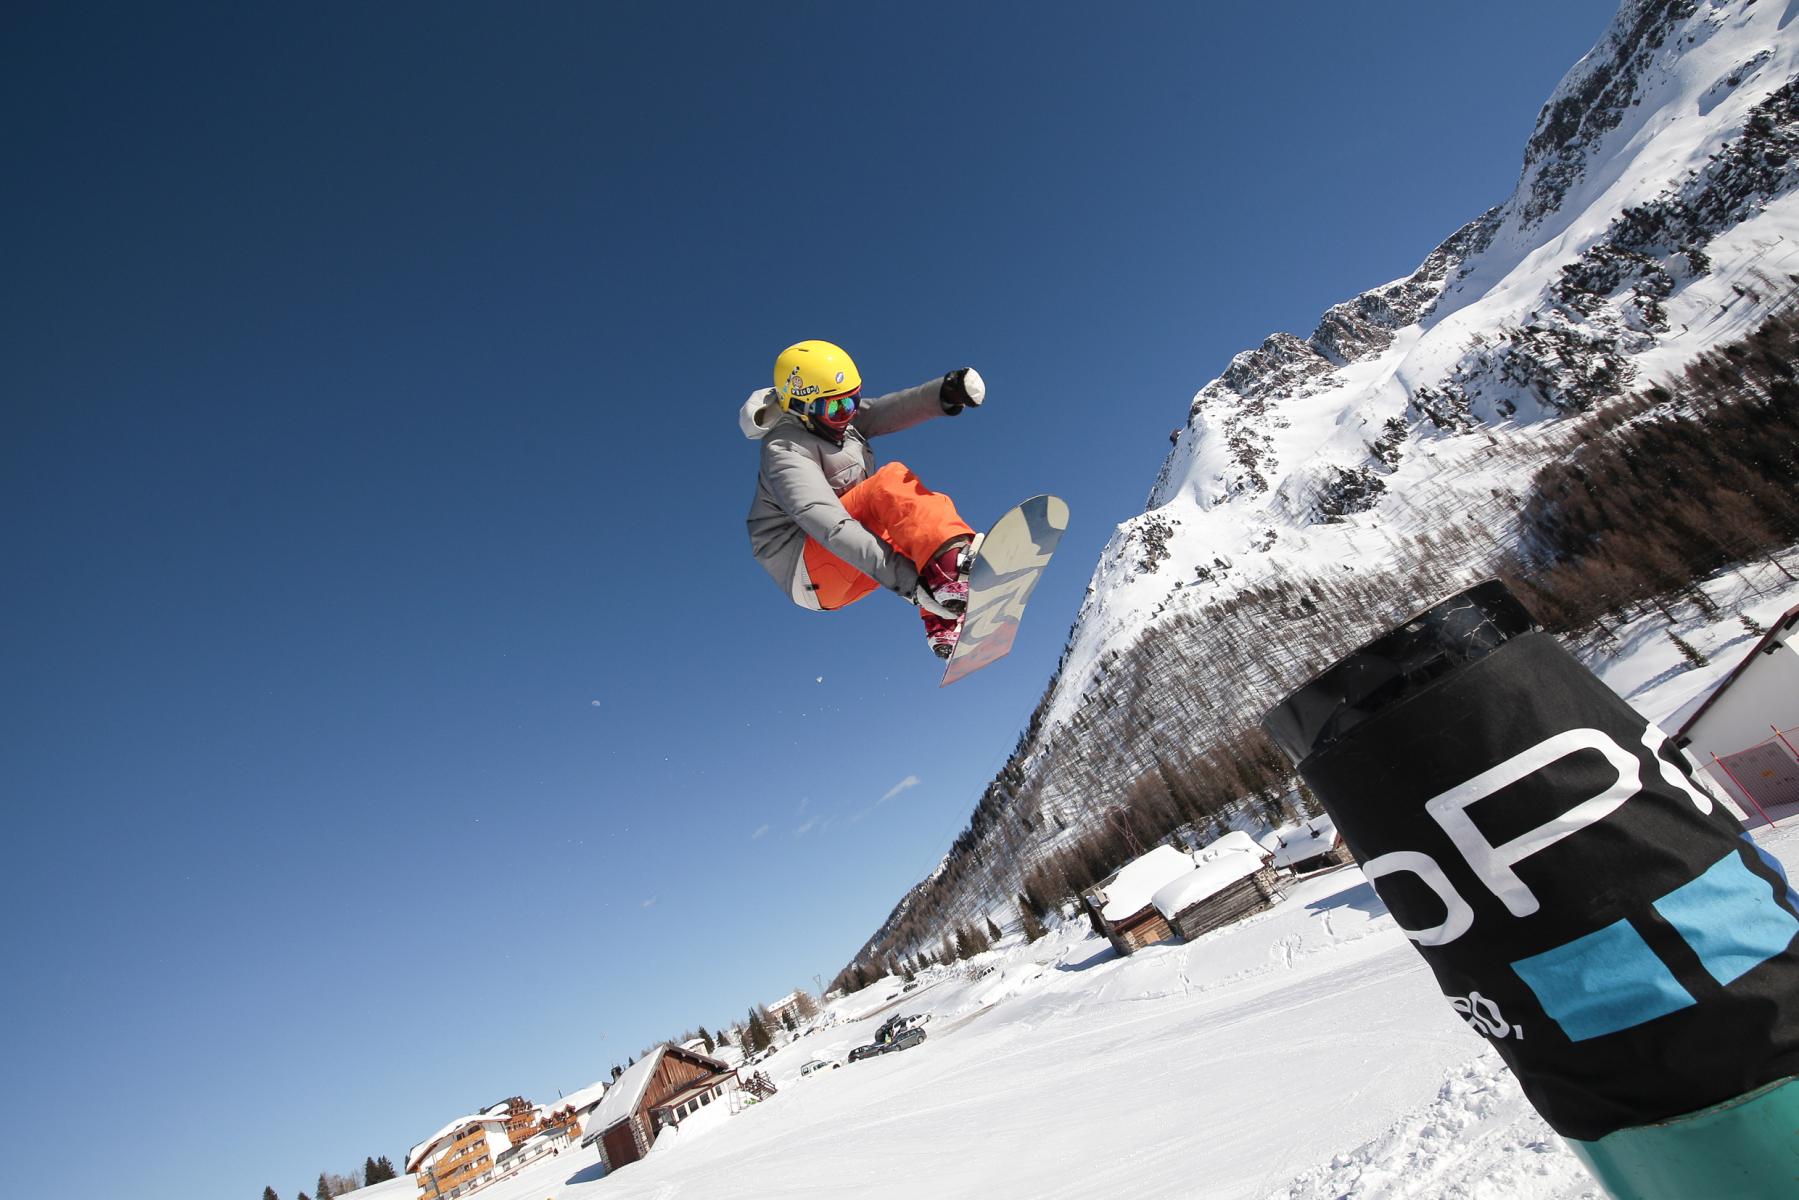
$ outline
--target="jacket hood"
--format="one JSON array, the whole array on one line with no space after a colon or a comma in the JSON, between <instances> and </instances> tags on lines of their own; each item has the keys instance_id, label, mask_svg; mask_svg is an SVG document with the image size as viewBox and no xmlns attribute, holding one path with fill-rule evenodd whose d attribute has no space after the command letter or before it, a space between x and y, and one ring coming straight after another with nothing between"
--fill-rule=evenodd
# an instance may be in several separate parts
<instances>
[{"instance_id":1,"label":"jacket hood","mask_svg":"<svg viewBox=\"0 0 1799 1200\"><path fill-rule=\"evenodd\" d=\"M752 393L740 410L739 423L744 436L753 441L759 441L771 430L778 419L784 414L776 399L773 387L761 389Z\"/></svg>"}]
</instances>

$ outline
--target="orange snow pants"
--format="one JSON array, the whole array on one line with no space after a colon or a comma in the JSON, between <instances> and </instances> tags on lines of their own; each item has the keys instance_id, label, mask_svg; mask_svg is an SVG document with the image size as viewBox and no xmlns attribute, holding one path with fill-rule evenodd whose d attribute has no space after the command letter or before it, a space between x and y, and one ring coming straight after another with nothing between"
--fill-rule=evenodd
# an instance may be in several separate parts
<instances>
[{"instance_id":1,"label":"orange snow pants","mask_svg":"<svg viewBox=\"0 0 1799 1200\"><path fill-rule=\"evenodd\" d=\"M893 461L839 496L849 515L921 569L954 540L973 536L972 529L961 519L949 497L929 490L902 464ZM821 610L843 608L880 588L878 583L829 551L809 536L803 548L804 564Z\"/></svg>"}]
</instances>

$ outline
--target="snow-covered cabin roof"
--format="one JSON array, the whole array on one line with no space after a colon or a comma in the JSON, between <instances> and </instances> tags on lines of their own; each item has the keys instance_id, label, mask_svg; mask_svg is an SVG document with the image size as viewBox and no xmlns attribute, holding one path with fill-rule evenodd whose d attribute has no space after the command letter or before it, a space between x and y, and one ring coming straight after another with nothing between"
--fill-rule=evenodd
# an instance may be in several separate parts
<instances>
[{"instance_id":1,"label":"snow-covered cabin roof","mask_svg":"<svg viewBox=\"0 0 1799 1200\"><path fill-rule=\"evenodd\" d=\"M1272 853L1275 865L1284 867L1328 853L1338 845L1339 835L1332 819L1326 814L1302 823L1284 826L1260 838L1261 846Z\"/></svg>"},{"instance_id":2,"label":"snow-covered cabin roof","mask_svg":"<svg viewBox=\"0 0 1799 1200\"><path fill-rule=\"evenodd\" d=\"M1194 869L1168 882L1155 892L1152 902L1164 917L1170 918L1256 872L1270 861L1271 854L1246 833L1234 830L1203 848L1196 856L1198 864Z\"/></svg>"},{"instance_id":3,"label":"snow-covered cabin roof","mask_svg":"<svg viewBox=\"0 0 1799 1200\"><path fill-rule=\"evenodd\" d=\"M709 1065L720 1073L729 1073L732 1068L718 1059L664 1043L658 1046L627 1070L607 1091L588 1126L589 1132L604 1130L626 1119L638 1108L662 1058L668 1053L676 1053Z\"/></svg>"},{"instance_id":4,"label":"snow-covered cabin roof","mask_svg":"<svg viewBox=\"0 0 1799 1200\"><path fill-rule=\"evenodd\" d=\"M590 1132L608 1127L626 1119L634 1112L641 1100L663 1052L660 1046L626 1070L608 1089L589 1126Z\"/></svg>"},{"instance_id":5,"label":"snow-covered cabin roof","mask_svg":"<svg viewBox=\"0 0 1799 1200\"><path fill-rule=\"evenodd\" d=\"M1172 846L1163 845L1155 848L1127 864L1102 890L1106 900L1101 916L1108 922L1122 921L1149 905L1157 890L1175 878L1194 870L1194 861L1188 854Z\"/></svg>"},{"instance_id":6,"label":"snow-covered cabin roof","mask_svg":"<svg viewBox=\"0 0 1799 1200\"><path fill-rule=\"evenodd\" d=\"M451 1140L462 1130L473 1124L493 1125L504 1129L505 1115L494 1116L483 1112L460 1117L441 1128L429 1138L413 1147L407 1156L405 1170L406 1174L415 1174L431 1151L446 1140Z\"/></svg>"}]
</instances>

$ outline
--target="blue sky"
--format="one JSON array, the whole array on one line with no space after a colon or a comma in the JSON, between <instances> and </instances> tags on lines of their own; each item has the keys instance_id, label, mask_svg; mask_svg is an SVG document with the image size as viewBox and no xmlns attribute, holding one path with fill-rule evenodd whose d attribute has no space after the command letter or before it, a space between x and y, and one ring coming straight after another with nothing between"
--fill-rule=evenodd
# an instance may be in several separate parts
<instances>
[{"instance_id":1,"label":"blue sky","mask_svg":"<svg viewBox=\"0 0 1799 1200\"><path fill-rule=\"evenodd\" d=\"M530 5L118 6L14 3L0 19L0 105L7 149L0 553L8 568L0 707L8 977L0 1018L21 1136L63 1145L77 1117L108 1114L80 1194L127 1170L136 1198L291 1196L489 1101L581 1087L658 1038L722 1022L839 968L959 831L1048 681L1102 543L1142 502L1192 392L1273 330L1307 331L1327 305L1410 271L1441 238L1510 192L1537 108L1610 19L1609 3L1526 0L1497 19L1481 4ZM915 615L884 594L828 618L792 608L749 558L743 529L756 459L734 416L785 344L819 336L847 347L875 392L975 364L990 384L988 407L875 444L950 495L977 526L1039 490L1064 495L1074 522L1011 658L943 692ZM14 1168L13 1195L72 1194L48 1154Z\"/></svg>"}]
</instances>

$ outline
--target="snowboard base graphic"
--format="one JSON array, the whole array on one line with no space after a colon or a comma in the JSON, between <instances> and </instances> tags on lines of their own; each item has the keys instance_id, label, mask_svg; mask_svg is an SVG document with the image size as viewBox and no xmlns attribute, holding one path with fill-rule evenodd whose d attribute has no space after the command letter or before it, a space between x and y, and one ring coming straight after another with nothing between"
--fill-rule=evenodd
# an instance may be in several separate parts
<instances>
[{"instance_id":1,"label":"snowboard base graphic","mask_svg":"<svg viewBox=\"0 0 1799 1200\"><path fill-rule=\"evenodd\" d=\"M1027 602L1068 524L1069 506L1058 497L1039 494L1004 514L984 537L971 572L969 600L957 646L947 662L941 686L946 686L1004 657L1010 651Z\"/></svg>"}]
</instances>

